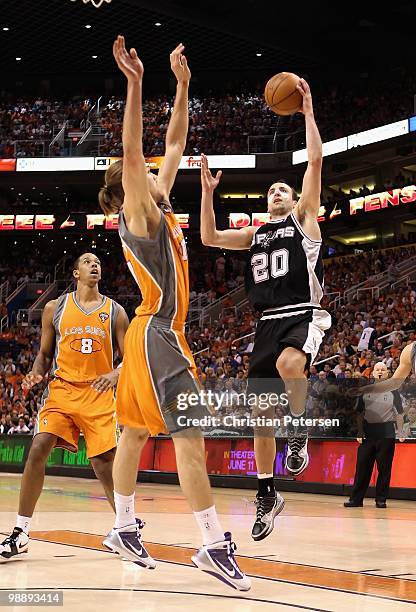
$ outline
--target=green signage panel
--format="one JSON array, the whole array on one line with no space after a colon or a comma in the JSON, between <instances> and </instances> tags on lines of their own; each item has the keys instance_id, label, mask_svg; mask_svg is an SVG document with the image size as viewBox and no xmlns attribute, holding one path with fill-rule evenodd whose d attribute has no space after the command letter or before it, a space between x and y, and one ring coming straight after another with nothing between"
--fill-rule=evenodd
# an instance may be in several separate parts
<instances>
[{"instance_id":1,"label":"green signage panel","mask_svg":"<svg viewBox=\"0 0 416 612\"><path fill-rule=\"evenodd\" d=\"M30 448L32 440L32 436L0 436L0 468L3 466L23 466L27 458ZM90 464L86 454L85 440L80 436L79 443L79 447L77 453L72 453L61 448L54 448L48 458L47 467L73 466L88 467Z\"/></svg>"}]
</instances>

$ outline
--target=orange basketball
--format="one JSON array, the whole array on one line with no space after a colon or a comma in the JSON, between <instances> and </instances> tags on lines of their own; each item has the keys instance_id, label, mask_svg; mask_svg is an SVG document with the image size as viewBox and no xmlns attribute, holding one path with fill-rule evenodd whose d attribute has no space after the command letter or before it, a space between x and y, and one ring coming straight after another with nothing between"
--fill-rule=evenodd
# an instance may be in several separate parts
<instances>
[{"instance_id":1,"label":"orange basketball","mask_svg":"<svg viewBox=\"0 0 416 612\"><path fill-rule=\"evenodd\" d=\"M300 79L296 74L288 72L281 72L270 78L265 87L264 97L267 104L272 111L279 115L291 115L299 111L302 107L302 95L296 88Z\"/></svg>"}]
</instances>

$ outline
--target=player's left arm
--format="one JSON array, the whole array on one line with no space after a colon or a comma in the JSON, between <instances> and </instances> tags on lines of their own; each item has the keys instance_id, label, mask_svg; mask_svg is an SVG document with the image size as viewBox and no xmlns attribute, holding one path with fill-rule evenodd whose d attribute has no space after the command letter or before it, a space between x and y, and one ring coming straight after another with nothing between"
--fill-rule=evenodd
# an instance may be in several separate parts
<instances>
[{"instance_id":1,"label":"player's left arm","mask_svg":"<svg viewBox=\"0 0 416 612\"><path fill-rule=\"evenodd\" d=\"M115 339L119 355L123 358L124 352L124 340L127 329L129 325L129 320L126 312L122 306L118 305L119 309L117 316L115 327ZM117 385L121 369L121 365L108 373L96 378L91 385L91 387L100 393L106 392Z\"/></svg>"},{"instance_id":2,"label":"player's left arm","mask_svg":"<svg viewBox=\"0 0 416 612\"><path fill-rule=\"evenodd\" d=\"M163 164L158 174L157 181L158 188L162 196L167 199L174 183L183 153L185 149L189 122L188 99L189 82L191 77L191 73L187 64L186 58L182 53L184 49L184 45L180 44L176 48L170 55L170 60L171 68L177 80L177 86L175 100L172 115L169 122L166 136L165 155Z\"/></svg>"},{"instance_id":3,"label":"player's left arm","mask_svg":"<svg viewBox=\"0 0 416 612\"><path fill-rule=\"evenodd\" d=\"M317 221L320 206L321 184L322 160L322 141L314 116L312 97L308 83L303 79L301 79L297 87L303 98L303 102L301 112L305 115L306 136L306 140L308 160L308 165L303 180L301 196L295 208L295 214L298 220L304 228L307 235L313 239L319 240L321 236L319 225Z\"/></svg>"}]
</instances>

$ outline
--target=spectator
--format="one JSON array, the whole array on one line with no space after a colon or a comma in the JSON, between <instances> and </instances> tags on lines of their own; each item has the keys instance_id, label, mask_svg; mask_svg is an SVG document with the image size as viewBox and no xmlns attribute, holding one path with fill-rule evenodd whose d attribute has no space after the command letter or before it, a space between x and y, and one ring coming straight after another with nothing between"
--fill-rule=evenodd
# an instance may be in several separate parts
<instances>
[{"instance_id":1,"label":"spectator","mask_svg":"<svg viewBox=\"0 0 416 612\"><path fill-rule=\"evenodd\" d=\"M413 402L407 410L406 421L403 427L403 433L406 438L416 438L416 407Z\"/></svg>"},{"instance_id":2,"label":"spectator","mask_svg":"<svg viewBox=\"0 0 416 612\"><path fill-rule=\"evenodd\" d=\"M7 434L9 435L22 434L29 434L30 430L28 426L26 425L25 420L23 417L19 417L21 418L16 418L12 419L12 427L8 430Z\"/></svg>"}]
</instances>

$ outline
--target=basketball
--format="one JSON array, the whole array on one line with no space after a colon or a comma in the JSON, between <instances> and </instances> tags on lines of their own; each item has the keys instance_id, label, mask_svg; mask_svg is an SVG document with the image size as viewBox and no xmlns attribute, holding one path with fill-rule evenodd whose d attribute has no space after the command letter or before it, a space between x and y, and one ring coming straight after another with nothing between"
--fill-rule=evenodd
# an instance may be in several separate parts
<instances>
[{"instance_id":1,"label":"basketball","mask_svg":"<svg viewBox=\"0 0 416 612\"><path fill-rule=\"evenodd\" d=\"M265 87L264 97L267 104L272 111L279 115L291 115L299 111L302 107L302 96L296 87L300 79L296 74L288 72L282 72L275 75L269 79Z\"/></svg>"}]
</instances>

